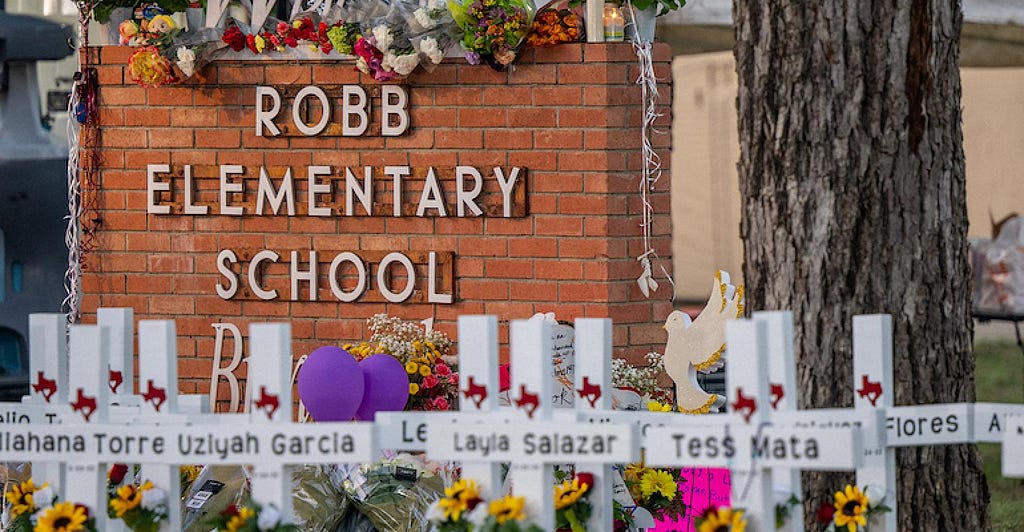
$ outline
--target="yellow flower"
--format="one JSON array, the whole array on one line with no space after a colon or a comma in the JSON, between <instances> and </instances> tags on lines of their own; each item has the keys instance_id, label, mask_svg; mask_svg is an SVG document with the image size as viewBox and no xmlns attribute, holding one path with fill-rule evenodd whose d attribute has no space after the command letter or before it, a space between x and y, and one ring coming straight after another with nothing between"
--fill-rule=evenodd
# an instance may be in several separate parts
<instances>
[{"instance_id":1,"label":"yellow flower","mask_svg":"<svg viewBox=\"0 0 1024 532\"><path fill-rule=\"evenodd\" d=\"M136 508L140 505L142 498L142 492L150 490L153 486L151 482L147 481L141 486L137 486L129 484L119 487L116 492L117 498L110 500L109 504L117 517L123 517L127 512Z\"/></svg>"},{"instance_id":2,"label":"yellow flower","mask_svg":"<svg viewBox=\"0 0 1024 532\"><path fill-rule=\"evenodd\" d=\"M647 403L647 407L648 411L655 412L671 412L673 407L669 404L663 404L657 401L653 400Z\"/></svg>"},{"instance_id":3,"label":"yellow flower","mask_svg":"<svg viewBox=\"0 0 1024 532\"><path fill-rule=\"evenodd\" d=\"M867 526L865 514L869 503L867 496L856 486L847 485L844 491L836 492L834 498L834 504L836 512L834 516L835 523L837 527L841 527L846 526L849 532L856 532L858 526Z\"/></svg>"},{"instance_id":4,"label":"yellow flower","mask_svg":"<svg viewBox=\"0 0 1024 532\"><path fill-rule=\"evenodd\" d=\"M723 507L716 510L710 510L704 514L705 518L698 528L698 532L745 532L746 521L743 518L743 510L732 510L731 508Z\"/></svg>"},{"instance_id":5,"label":"yellow flower","mask_svg":"<svg viewBox=\"0 0 1024 532\"><path fill-rule=\"evenodd\" d=\"M463 512L464 512L469 508L466 502L455 498L442 498L438 503L439 507L443 510L446 519L454 522L459 520Z\"/></svg>"},{"instance_id":6,"label":"yellow flower","mask_svg":"<svg viewBox=\"0 0 1024 532\"><path fill-rule=\"evenodd\" d=\"M34 529L35 532L74 532L86 530L85 524L87 520L87 514L85 508L81 507L69 502L65 502L55 504L51 507L45 510L40 517Z\"/></svg>"},{"instance_id":7,"label":"yellow flower","mask_svg":"<svg viewBox=\"0 0 1024 532\"><path fill-rule=\"evenodd\" d=\"M5 495L6 500L11 504L11 519L15 518L24 513L31 513L34 509L34 494L37 490L47 486L48 484L39 487L35 486L34 481L30 479L19 484L14 484L11 488Z\"/></svg>"},{"instance_id":8,"label":"yellow flower","mask_svg":"<svg viewBox=\"0 0 1024 532\"><path fill-rule=\"evenodd\" d=\"M301 24L301 20L297 20L299 19L292 21L292 26L297 29L300 28Z\"/></svg>"},{"instance_id":9,"label":"yellow flower","mask_svg":"<svg viewBox=\"0 0 1024 532\"><path fill-rule=\"evenodd\" d=\"M453 483L452 487L446 487L444 491L446 497L459 500L465 502L479 498L479 487L475 480L469 479L462 479Z\"/></svg>"},{"instance_id":10,"label":"yellow flower","mask_svg":"<svg viewBox=\"0 0 1024 532\"><path fill-rule=\"evenodd\" d=\"M509 521L517 521L525 519L525 514L524 510L525 504L525 498L507 495L489 503L488 510L489 514L495 517L498 524L503 524Z\"/></svg>"},{"instance_id":11,"label":"yellow flower","mask_svg":"<svg viewBox=\"0 0 1024 532\"><path fill-rule=\"evenodd\" d=\"M203 469L203 466L197 465L184 465L179 468L182 482L191 483L195 481L201 473Z\"/></svg>"},{"instance_id":12,"label":"yellow flower","mask_svg":"<svg viewBox=\"0 0 1024 532\"><path fill-rule=\"evenodd\" d=\"M658 493L671 500L675 496L677 489L677 485L672 476L667 471L655 469L648 469L643 475L640 482L641 492L646 499L656 493Z\"/></svg>"},{"instance_id":13,"label":"yellow flower","mask_svg":"<svg viewBox=\"0 0 1024 532\"><path fill-rule=\"evenodd\" d=\"M266 41L261 35L256 35L254 38L254 42L257 53L261 53L265 49L266 45Z\"/></svg>"},{"instance_id":14,"label":"yellow flower","mask_svg":"<svg viewBox=\"0 0 1024 532\"><path fill-rule=\"evenodd\" d=\"M415 395L419 392L420 386L416 383L410 383L409 386L409 394L411 395Z\"/></svg>"},{"instance_id":15,"label":"yellow flower","mask_svg":"<svg viewBox=\"0 0 1024 532\"><path fill-rule=\"evenodd\" d=\"M555 510L559 510L575 503L584 495L589 488L587 484L580 485L578 478L573 478L571 481L567 480L563 481L561 485L554 487Z\"/></svg>"},{"instance_id":16,"label":"yellow flower","mask_svg":"<svg viewBox=\"0 0 1024 532\"><path fill-rule=\"evenodd\" d=\"M146 87L156 87L173 79L173 75L169 61L161 55L159 49L154 46L146 46L137 49L129 59L129 74L133 82Z\"/></svg>"},{"instance_id":17,"label":"yellow flower","mask_svg":"<svg viewBox=\"0 0 1024 532\"><path fill-rule=\"evenodd\" d=\"M246 525L249 519L255 515L255 511L249 508L240 508L238 514L230 518L227 524L227 528L228 532L236 532Z\"/></svg>"},{"instance_id":18,"label":"yellow flower","mask_svg":"<svg viewBox=\"0 0 1024 532\"><path fill-rule=\"evenodd\" d=\"M419 374L424 377L430 375L431 373L431 368L427 365L421 365L419 368Z\"/></svg>"},{"instance_id":19,"label":"yellow flower","mask_svg":"<svg viewBox=\"0 0 1024 532\"><path fill-rule=\"evenodd\" d=\"M409 374L413 374L417 373L419 369L419 365L414 361L410 361L405 364L405 371Z\"/></svg>"}]
</instances>

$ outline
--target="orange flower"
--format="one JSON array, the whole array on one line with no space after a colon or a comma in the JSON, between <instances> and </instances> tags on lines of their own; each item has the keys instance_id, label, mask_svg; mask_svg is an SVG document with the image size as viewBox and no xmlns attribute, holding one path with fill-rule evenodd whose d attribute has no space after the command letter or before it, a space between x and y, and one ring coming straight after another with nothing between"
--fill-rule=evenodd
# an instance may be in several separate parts
<instances>
[{"instance_id":1,"label":"orange flower","mask_svg":"<svg viewBox=\"0 0 1024 532\"><path fill-rule=\"evenodd\" d=\"M161 55L159 49L154 46L143 46L133 53L129 60L129 71L132 81L144 87L157 87L163 84L175 81L169 60Z\"/></svg>"}]
</instances>

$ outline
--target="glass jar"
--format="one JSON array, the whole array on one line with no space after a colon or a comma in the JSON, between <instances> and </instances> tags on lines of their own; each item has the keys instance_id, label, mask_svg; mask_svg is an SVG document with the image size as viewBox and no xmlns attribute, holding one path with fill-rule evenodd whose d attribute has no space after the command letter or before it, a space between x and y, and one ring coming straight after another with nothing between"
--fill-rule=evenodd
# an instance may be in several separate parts
<instances>
[{"instance_id":1,"label":"glass jar","mask_svg":"<svg viewBox=\"0 0 1024 532\"><path fill-rule=\"evenodd\" d=\"M604 5L603 15L604 35L606 42L620 42L624 40L624 25L625 23L623 15L619 6L607 1Z\"/></svg>"}]
</instances>

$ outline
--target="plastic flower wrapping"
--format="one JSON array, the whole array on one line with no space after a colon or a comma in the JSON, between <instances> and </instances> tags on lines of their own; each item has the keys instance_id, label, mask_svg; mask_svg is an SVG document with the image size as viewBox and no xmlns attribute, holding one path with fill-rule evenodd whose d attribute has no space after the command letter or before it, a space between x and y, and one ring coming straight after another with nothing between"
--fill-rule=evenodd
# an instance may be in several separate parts
<instances>
[{"instance_id":1,"label":"plastic flower wrapping","mask_svg":"<svg viewBox=\"0 0 1024 532\"><path fill-rule=\"evenodd\" d=\"M472 64L486 63L498 70L502 70L516 60L520 47L524 42L533 20L534 8L532 2L521 0L461 0L449 0L448 5L455 21L463 30L462 46L466 51L466 59Z\"/></svg>"}]
</instances>

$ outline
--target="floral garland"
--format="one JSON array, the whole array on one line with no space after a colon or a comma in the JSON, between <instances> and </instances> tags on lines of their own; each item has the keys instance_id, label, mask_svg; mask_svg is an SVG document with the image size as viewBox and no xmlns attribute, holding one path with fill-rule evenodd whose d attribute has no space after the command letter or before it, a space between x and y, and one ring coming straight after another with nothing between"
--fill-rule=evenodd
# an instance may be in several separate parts
<instances>
[{"instance_id":1,"label":"floral garland","mask_svg":"<svg viewBox=\"0 0 1024 532\"><path fill-rule=\"evenodd\" d=\"M70 502L57 502L56 495L47 483L37 487L33 479L14 485L6 492L4 497L12 520L5 530L15 532L77 532L81 531L96 532L95 520L90 514L88 507Z\"/></svg>"}]
</instances>

